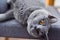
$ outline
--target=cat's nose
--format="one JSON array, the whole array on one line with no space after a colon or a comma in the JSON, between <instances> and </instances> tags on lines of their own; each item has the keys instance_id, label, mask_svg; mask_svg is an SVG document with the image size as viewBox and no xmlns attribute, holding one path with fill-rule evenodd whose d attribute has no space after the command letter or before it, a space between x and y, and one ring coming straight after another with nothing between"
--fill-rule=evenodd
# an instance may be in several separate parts
<instances>
[{"instance_id":1,"label":"cat's nose","mask_svg":"<svg viewBox=\"0 0 60 40\"><path fill-rule=\"evenodd\" d=\"M36 26L35 27L36 28L34 29L39 31L41 29Z\"/></svg>"},{"instance_id":2,"label":"cat's nose","mask_svg":"<svg viewBox=\"0 0 60 40\"><path fill-rule=\"evenodd\" d=\"M40 30L40 29L36 27L36 30Z\"/></svg>"}]
</instances>

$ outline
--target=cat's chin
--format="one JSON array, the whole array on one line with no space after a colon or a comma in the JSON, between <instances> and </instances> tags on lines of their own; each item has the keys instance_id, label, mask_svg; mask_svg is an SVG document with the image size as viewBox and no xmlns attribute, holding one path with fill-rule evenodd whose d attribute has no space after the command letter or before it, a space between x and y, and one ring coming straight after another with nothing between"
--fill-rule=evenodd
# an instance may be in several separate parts
<instances>
[{"instance_id":1,"label":"cat's chin","mask_svg":"<svg viewBox=\"0 0 60 40\"><path fill-rule=\"evenodd\" d=\"M39 34L34 28L29 28L28 26L27 30L29 34L30 35L36 38L38 38L42 36L42 35L41 31Z\"/></svg>"},{"instance_id":2,"label":"cat's chin","mask_svg":"<svg viewBox=\"0 0 60 40\"><path fill-rule=\"evenodd\" d=\"M32 37L39 38L43 35L41 35L37 34L32 32L31 34L31 32L29 33Z\"/></svg>"}]
</instances>

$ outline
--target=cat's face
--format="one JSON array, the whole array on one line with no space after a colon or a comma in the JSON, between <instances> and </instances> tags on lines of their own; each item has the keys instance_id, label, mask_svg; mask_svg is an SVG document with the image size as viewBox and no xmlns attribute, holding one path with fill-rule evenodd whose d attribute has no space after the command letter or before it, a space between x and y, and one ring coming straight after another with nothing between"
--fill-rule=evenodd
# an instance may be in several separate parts
<instances>
[{"instance_id":1,"label":"cat's face","mask_svg":"<svg viewBox=\"0 0 60 40\"><path fill-rule=\"evenodd\" d=\"M35 37L39 37L45 34L46 33L48 33L48 31L52 23L55 23L57 20L55 17L50 14L48 14L49 12L43 9L41 10L43 11L39 10L38 10L32 13L29 17L27 22L28 24L27 29L29 34Z\"/></svg>"}]
</instances>

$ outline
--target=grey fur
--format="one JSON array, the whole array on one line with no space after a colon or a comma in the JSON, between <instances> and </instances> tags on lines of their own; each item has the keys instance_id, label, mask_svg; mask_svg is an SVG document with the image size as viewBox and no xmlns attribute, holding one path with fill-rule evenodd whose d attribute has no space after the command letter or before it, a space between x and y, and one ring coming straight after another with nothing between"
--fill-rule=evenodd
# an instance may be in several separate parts
<instances>
[{"instance_id":1,"label":"grey fur","mask_svg":"<svg viewBox=\"0 0 60 40\"><path fill-rule=\"evenodd\" d=\"M0 14L0 21L8 20L7 19L14 18L20 23L24 25L24 24L27 24L27 30L30 35L34 36L34 37L40 37L42 34L41 32L47 33L48 34L48 31L50 27L50 22L49 21L50 19L48 18L48 14L44 13L44 11L41 14L39 10L42 10L42 9L45 10L46 9L40 8L42 5L41 5L40 0L37 0L35 1L35 0L16 0L14 1L14 0L12 0L10 2L13 5L11 7L13 8L9 10L8 12L5 13L5 14ZM41 26L41 25L38 25L39 20L44 19L45 18L47 21L46 21L46 26ZM40 32L40 34L37 34L35 30L39 28L39 30L41 30L41 31L39 31ZM34 21L36 19L36 21ZM35 29L35 27L37 28ZM32 29L31 26L32 26ZM38 10L38 9L40 9ZM37 24L35 25L35 24ZM35 11L36 10L36 11ZM47 11L48 12L48 11ZM35 16L36 15L36 16ZM34 16L35 16L35 17Z\"/></svg>"},{"instance_id":2,"label":"grey fur","mask_svg":"<svg viewBox=\"0 0 60 40\"><path fill-rule=\"evenodd\" d=\"M11 4L11 9L7 12L5 14L3 14L4 16L2 16L0 15L0 18L2 18L2 20L0 19L0 21L6 20L10 18L10 16L14 16L15 19L18 20L21 24L26 24L28 16L31 14L31 12L33 12L34 10L40 9L40 1L39 0L38 1L33 0L33 1L35 1L33 4L32 0L11 0L10 3ZM31 5L30 3L32 3ZM12 12L12 10L14 11ZM8 15L8 17L6 15ZM7 17L6 19L5 17ZM27 2L28 1L28 2ZM37 2L37 3L36 2ZM39 2L39 3L38 2ZM30 4L30 5L29 4Z\"/></svg>"}]
</instances>

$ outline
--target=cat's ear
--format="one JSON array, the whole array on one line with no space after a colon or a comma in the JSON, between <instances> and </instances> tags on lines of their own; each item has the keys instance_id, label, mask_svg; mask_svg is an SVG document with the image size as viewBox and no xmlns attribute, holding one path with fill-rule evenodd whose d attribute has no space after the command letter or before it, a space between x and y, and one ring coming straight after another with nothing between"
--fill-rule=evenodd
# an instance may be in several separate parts
<instances>
[{"instance_id":1,"label":"cat's ear","mask_svg":"<svg viewBox=\"0 0 60 40\"><path fill-rule=\"evenodd\" d=\"M48 14L49 21L50 23L54 23L58 21L56 17L49 15Z\"/></svg>"}]
</instances>

